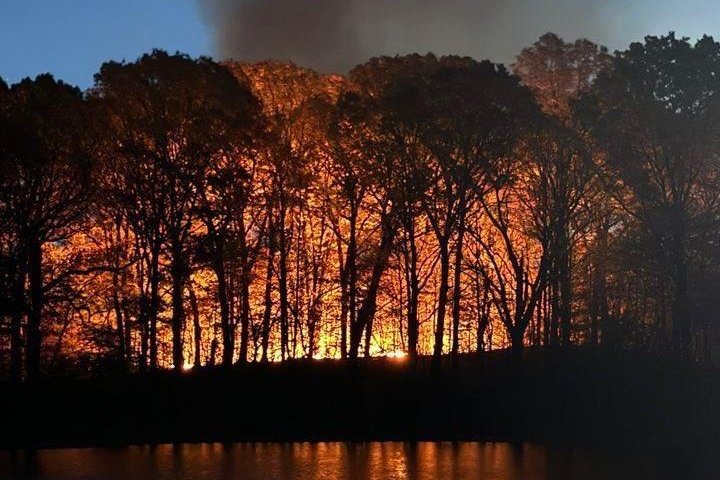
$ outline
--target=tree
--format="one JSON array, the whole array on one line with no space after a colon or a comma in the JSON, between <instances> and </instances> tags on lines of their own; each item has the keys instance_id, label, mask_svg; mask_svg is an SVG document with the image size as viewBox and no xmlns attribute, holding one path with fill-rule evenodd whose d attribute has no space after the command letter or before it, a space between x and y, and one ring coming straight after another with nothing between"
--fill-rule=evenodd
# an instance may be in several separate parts
<instances>
[{"instance_id":1,"label":"tree","mask_svg":"<svg viewBox=\"0 0 720 480\"><path fill-rule=\"evenodd\" d=\"M534 44L523 49L512 66L513 72L520 77L523 84L531 89L538 103L546 113L568 121L572 113L571 103L579 94L587 90L602 72L610 67L612 59L606 48L598 45L586 39L579 39L572 43L566 42L554 33L546 33Z\"/></svg>"},{"instance_id":2,"label":"tree","mask_svg":"<svg viewBox=\"0 0 720 480\"><path fill-rule=\"evenodd\" d=\"M234 154L242 143L247 141L248 130L253 127L257 109L255 99L246 87L241 86L229 70L207 58L192 59L182 54L171 55L157 50L133 63L105 63L96 77L95 95L104 103L115 140L115 190L138 228L142 240L149 248L151 287L149 318L152 333L158 312L159 255L163 252L169 259L169 274L171 281L173 366L178 371L184 364L182 333L184 322L184 293L190 270L189 249L204 185L198 185L197 181L206 177L210 167ZM222 317L224 347L231 349L233 332L228 315ZM231 350L223 356L233 358ZM151 364L156 361L152 351Z\"/></svg>"},{"instance_id":3,"label":"tree","mask_svg":"<svg viewBox=\"0 0 720 480\"><path fill-rule=\"evenodd\" d=\"M394 173L392 155L388 155L378 135L381 119L376 112L377 105L371 98L351 92L340 98L337 115L340 136L347 152L354 152L353 160L358 168L359 175L355 176L354 171L344 169L344 179L341 187L347 189L344 193L348 198L350 205L350 235L347 252L347 260L344 268L347 276L343 275L349 300L349 342L347 355L352 359L357 358L364 335L367 353L369 349L370 334L377 307L377 297L382 277L387 267L394 243L397 230L390 190L387 180L393 178ZM372 219L377 238L372 240L378 243L364 253L369 272L364 291L359 293L360 262L357 244L357 209L362 198L361 191L372 198ZM356 313L354 304L356 299L361 299Z\"/></svg>"},{"instance_id":4,"label":"tree","mask_svg":"<svg viewBox=\"0 0 720 480\"><path fill-rule=\"evenodd\" d=\"M11 336L12 340L12 372L16 379L20 373L20 323L25 310L28 316L25 331L26 358L25 369L28 380L34 380L40 372L43 318L46 292L43 251L45 245L52 242L62 242L84 218L93 189L92 176L94 161L87 133L92 130L87 109L80 90L55 79L49 75L40 75L34 80L26 79L10 88L5 97L0 115L0 159L3 163L0 175L0 212L12 243L11 251L15 259L12 266L14 310L12 316ZM24 290L27 279L28 291Z\"/></svg>"},{"instance_id":5,"label":"tree","mask_svg":"<svg viewBox=\"0 0 720 480\"><path fill-rule=\"evenodd\" d=\"M421 286L419 275L418 230L418 221L422 213L422 202L429 184L430 173L428 169L431 153L423 142L421 125L418 121L422 114L417 111L424 106L423 74L429 69L436 68L436 58L432 56L409 55L404 57L374 59L354 69L351 76L363 92L362 111L366 137L356 149L364 152L364 175L372 179L366 187L381 207L378 212L380 219L380 246L371 281L379 280L379 269L387 266L388 258L396 241L395 237L399 228L403 232L401 249L407 274L407 346L409 355L413 358L417 357L419 336L419 319L418 304ZM366 296L361 309L363 313L372 311L373 296ZM368 349L372 319L368 318L364 326L366 330L366 350ZM347 130L352 130L357 118Z\"/></svg>"},{"instance_id":6,"label":"tree","mask_svg":"<svg viewBox=\"0 0 720 480\"><path fill-rule=\"evenodd\" d=\"M542 194L546 196L548 221L552 224L553 237L548 245L552 258L549 275L550 317L546 332L546 343L561 343L566 346L570 344L571 324L573 316L572 307L574 299L572 272L578 235L573 235L573 229L577 230L578 214L587 212L581 209L587 197L592 197L595 206L600 199L596 194L599 187L594 179L595 172L586 154L578 154L584 142L580 134L574 131L571 104L578 95L586 91L602 72L610 68L611 58L605 47L601 47L584 38L568 44L554 33L547 33L531 46L523 49L512 68L526 86L531 89L539 105L553 119L546 123L541 135L536 135L532 144L536 154L546 158L542 163L543 174L548 179Z\"/></svg>"},{"instance_id":7,"label":"tree","mask_svg":"<svg viewBox=\"0 0 720 480\"><path fill-rule=\"evenodd\" d=\"M459 328L460 324L463 257L463 247L467 216L474 198L481 196L497 179L494 175L498 164L513 149L523 122L534 115L534 106L529 94L502 66L455 57L442 57L439 63L439 68L429 79L426 97L428 106L422 117L426 120L423 136L433 154L430 195L425 199L425 212L436 235L440 251L441 272L434 354L437 360L442 352L444 340L444 320L449 282L451 240L455 238L453 277L452 353L456 356L459 351Z\"/></svg>"},{"instance_id":8,"label":"tree","mask_svg":"<svg viewBox=\"0 0 720 480\"><path fill-rule=\"evenodd\" d=\"M685 357L690 354L691 326L691 312L688 272L694 257L692 239L698 237L702 223L698 219L707 218L706 207L714 205L708 198L708 182L716 170L713 160L716 154L718 137L713 126L717 124L720 104L714 94L720 86L717 72L720 65L720 45L710 37L703 37L694 44L671 33L664 37L646 37L645 43L633 43L627 51L616 53L612 70L599 77L594 88L583 97L577 112L605 150L608 162L632 194L629 202L624 199L625 208L638 220L654 240L654 246L672 284L672 336L674 349L678 355Z\"/></svg>"},{"instance_id":9,"label":"tree","mask_svg":"<svg viewBox=\"0 0 720 480\"><path fill-rule=\"evenodd\" d=\"M217 297L220 313L223 351L222 362L224 366L230 366L233 362L235 354L235 321L231 316L231 309L234 293L230 287L232 273L239 270L241 282L247 268L247 262L252 258L245 242L246 237L245 214L250 194L250 177L238 157L244 144L239 137L237 144L225 151L209 165L207 175L196 179L200 199L196 208L198 217L203 223L206 230L199 235L199 260L203 263L207 263L215 274L217 282ZM240 361L245 361L247 357L247 338L249 323L248 300L243 293L241 300L241 338Z\"/></svg>"},{"instance_id":10,"label":"tree","mask_svg":"<svg viewBox=\"0 0 720 480\"><path fill-rule=\"evenodd\" d=\"M259 167L258 179L262 185L258 190L263 199L266 233L263 239L266 255L265 289L263 293L262 360L268 360L273 323L273 292L277 289L280 336L280 355L282 359L295 356L298 352L298 337L309 341L308 347L315 341L305 336L317 326L320 306L328 285L317 276L326 267L317 264L327 257L324 226L325 214L315 203L320 171L326 155L326 129L331 104L343 88L344 80L334 76L324 76L296 65L273 62L262 62L257 64L234 64L232 69L248 78L253 90L262 101L268 128L264 152ZM308 257L309 252L303 245L307 235L321 237L310 246L316 251ZM319 231L310 229L308 223L318 221ZM305 281L313 294L301 286ZM302 265L308 265L305 272L300 272ZM308 327L307 333L302 329L303 323Z\"/></svg>"},{"instance_id":11,"label":"tree","mask_svg":"<svg viewBox=\"0 0 720 480\"><path fill-rule=\"evenodd\" d=\"M510 341L513 354L519 356L523 351L526 332L547 284L550 259L548 244L551 233L546 222L545 205L538 200L537 191L542 189L544 178L537 174L533 166L533 158L524 151L524 145L519 145L517 149L502 162L498 162L492 181L488 182L489 190L477 198L485 219L484 228L470 232L480 251L474 255L480 260L474 263L474 269L483 279L493 305Z\"/></svg>"}]
</instances>

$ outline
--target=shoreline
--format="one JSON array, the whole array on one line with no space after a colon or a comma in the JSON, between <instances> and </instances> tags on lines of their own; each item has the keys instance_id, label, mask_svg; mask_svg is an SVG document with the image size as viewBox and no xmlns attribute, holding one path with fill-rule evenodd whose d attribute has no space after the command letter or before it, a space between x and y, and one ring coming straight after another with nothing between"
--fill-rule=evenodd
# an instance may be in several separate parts
<instances>
[{"instance_id":1,"label":"shoreline","mask_svg":"<svg viewBox=\"0 0 720 480\"><path fill-rule=\"evenodd\" d=\"M720 373L716 367L674 364L671 360L619 352L575 351L528 351L519 364L506 352L446 358L439 373L430 368L431 357L420 357L416 362L381 359L361 359L356 362L304 360L277 364L252 364L227 370L218 367L176 374L171 372L85 380L52 379L18 388L0 385L0 408L8 412L6 425L0 431L0 449L110 447L190 443L280 442L463 441L522 443L584 448L663 448L683 450L720 446Z\"/></svg>"}]
</instances>

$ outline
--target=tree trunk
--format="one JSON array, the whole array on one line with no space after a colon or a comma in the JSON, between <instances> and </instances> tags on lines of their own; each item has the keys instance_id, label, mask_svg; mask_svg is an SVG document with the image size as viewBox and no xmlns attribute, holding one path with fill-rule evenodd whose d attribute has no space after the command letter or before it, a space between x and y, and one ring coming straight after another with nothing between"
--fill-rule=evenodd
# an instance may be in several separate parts
<instances>
[{"instance_id":1,"label":"tree trunk","mask_svg":"<svg viewBox=\"0 0 720 480\"><path fill-rule=\"evenodd\" d=\"M551 346L556 347L560 344L560 313L559 280L556 269L550 272L549 292L550 306L550 336L549 341Z\"/></svg>"},{"instance_id":2,"label":"tree trunk","mask_svg":"<svg viewBox=\"0 0 720 480\"><path fill-rule=\"evenodd\" d=\"M116 330L118 346L117 355L118 360L126 369L129 365L129 357L128 353L129 345L126 344L126 327L124 319L124 313L121 298L120 276L121 260L120 256L121 234L122 221L121 218L117 218L114 223L114 227L112 234L114 234L115 252L113 255L113 264L114 270L112 274L112 301L116 319Z\"/></svg>"},{"instance_id":3,"label":"tree trunk","mask_svg":"<svg viewBox=\"0 0 720 480\"><path fill-rule=\"evenodd\" d=\"M489 324L490 314L490 305L489 301L490 289L490 284L489 279L485 279L481 287L479 275L475 277L475 300L477 313L478 319L477 317L476 347L478 352L485 352L485 335Z\"/></svg>"},{"instance_id":4,"label":"tree trunk","mask_svg":"<svg viewBox=\"0 0 720 480\"><path fill-rule=\"evenodd\" d=\"M463 244L465 228L464 222L465 220L464 209L459 216L458 231L458 235L455 253L453 288L452 334L453 338L452 345L452 355L457 356L459 352L459 331L461 315L461 281L463 254Z\"/></svg>"},{"instance_id":5,"label":"tree trunk","mask_svg":"<svg viewBox=\"0 0 720 480\"><path fill-rule=\"evenodd\" d=\"M686 234L684 209L679 205L673 205L673 232L672 255L674 266L673 278L675 294L672 310L672 328L673 346L676 354L681 358L688 358L690 354L690 327L688 293L688 280L686 252Z\"/></svg>"},{"instance_id":6,"label":"tree trunk","mask_svg":"<svg viewBox=\"0 0 720 480\"><path fill-rule=\"evenodd\" d=\"M284 360L289 357L289 320L288 309L289 305L288 294L288 254L287 235L285 223L286 216L283 207L279 220L279 264L278 285L280 309L281 349L281 359Z\"/></svg>"},{"instance_id":7,"label":"tree trunk","mask_svg":"<svg viewBox=\"0 0 720 480\"><path fill-rule=\"evenodd\" d=\"M12 308L10 338L11 343L10 362L10 378L13 383L19 383L22 378L23 347L22 330L22 324L26 303L25 296L26 268L28 259L24 252L18 252L15 262L15 270L13 290L13 304Z\"/></svg>"},{"instance_id":8,"label":"tree trunk","mask_svg":"<svg viewBox=\"0 0 720 480\"><path fill-rule=\"evenodd\" d=\"M609 316L607 293L606 268L608 241L608 229L606 225L602 225L597 232L595 259L593 272L590 307L591 325L591 337L590 342L593 347L597 347L600 342L600 333L607 324Z\"/></svg>"},{"instance_id":9,"label":"tree trunk","mask_svg":"<svg viewBox=\"0 0 720 480\"><path fill-rule=\"evenodd\" d=\"M340 335L340 357L344 360L347 356L347 334L349 309L348 302L349 302L347 281L345 277L347 276L347 269L345 266L340 273L340 309L341 307L340 316L340 326L341 330ZM342 254L343 253L339 252L339 259Z\"/></svg>"},{"instance_id":10,"label":"tree trunk","mask_svg":"<svg viewBox=\"0 0 720 480\"><path fill-rule=\"evenodd\" d=\"M248 352L250 325L250 272L246 273L243 271L241 282L241 304L240 321L241 327L239 356L238 361L241 363L246 363L248 359Z\"/></svg>"},{"instance_id":11,"label":"tree trunk","mask_svg":"<svg viewBox=\"0 0 720 480\"><path fill-rule=\"evenodd\" d=\"M240 264L241 265L239 283L240 281L240 322L241 330L240 334L239 363L246 363L248 359L250 324L250 285L252 277L252 270L247 242L247 234L244 217L245 213L244 210L239 213L238 223L241 259Z\"/></svg>"},{"instance_id":12,"label":"tree trunk","mask_svg":"<svg viewBox=\"0 0 720 480\"><path fill-rule=\"evenodd\" d=\"M307 358L312 359L316 352L317 347L316 330L320 315L315 302L308 310L308 337Z\"/></svg>"},{"instance_id":13,"label":"tree trunk","mask_svg":"<svg viewBox=\"0 0 720 480\"><path fill-rule=\"evenodd\" d=\"M447 239L440 239L440 261L441 265L440 284L438 299L436 323L433 357L434 357L434 362L438 363L443 351L444 344L445 322L445 318L449 286L449 271L450 263L448 242Z\"/></svg>"},{"instance_id":14,"label":"tree trunk","mask_svg":"<svg viewBox=\"0 0 720 480\"><path fill-rule=\"evenodd\" d=\"M113 307L116 319L116 332L118 344L117 345L117 357L120 362L125 363L126 359L125 330L123 310L119 296L119 288L118 273L113 271L112 290L112 299ZM115 266L117 269L117 262Z\"/></svg>"},{"instance_id":15,"label":"tree trunk","mask_svg":"<svg viewBox=\"0 0 720 480\"><path fill-rule=\"evenodd\" d=\"M690 327L688 315L688 305L687 264L681 253L676 258L674 284L675 282L675 297L672 311L673 325L672 329L673 337L673 343L676 354L681 358L688 358L690 354Z\"/></svg>"},{"instance_id":16,"label":"tree trunk","mask_svg":"<svg viewBox=\"0 0 720 480\"><path fill-rule=\"evenodd\" d=\"M138 309L138 323L140 331L140 348L138 360L139 371L142 373L146 372L148 367L149 345L149 321L147 292L144 290L145 286L145 280L142 271L138 273L138 289L140 293Z\"/></svg>"},{"instance_id":17,"label":"tree trunk","mask_svg":"<svg viewBox=\"0 0 720 480\"><path fill-rule=\"evenodd\" d=\"M232 323L230 316L230 312L228 296L228 285L224 259L218 258L214 263L214 269L216 278L218 283L217 288L217 295L220 312L221 326L223 346L223 353L222 362L223 366L228 367L232 365L234 357L235 343L235 327Z\"/></svg>"},{"instance_id":18,"label":"tree trunk","mask_svg":"<svg viewBox=\"0 0 720 480\"><path fill-rule=\"evenodd\" d=\"M190 307L193 319L193 329L194 351L194 356L193 367L197 368L201 367L202 353L202 331L198 304L196 295L191 285L189 285L187 290L189 299Z\"/></svg>"},{"instance_id":19,"label":"tree trunk","mask_svg":"<svg viewBox=\"0 0 720 480\"><path fill-rule=\"evenodd\" d=\"M261 362L268 362L268 355L272 307L272 287L273 265L275 254L274 242L271 238L269 245L265 284L264 297L264 310L262 324L262 340L261 338L262 353ZM272 231L269 235L273 235Z\"/></svg>"},{"instance_id":20,"label":"tree trunk","mask_svg":"<svg viewBox=\"0 0 720 480\"><path fill-rule=\"evenodd\" d=\"M358 210L357 203L354 199L351 204L349 241L345 268L347 272L347 308L348 322L351 328L356 323L357 311L357 224ZM348 324L342 325L341 340L342 358L347 358L348 352L348 341L347 337L348 331Z\"/></svg>"},{"instance_id":21,"label":"tree trunk","mask_svg":"<svg viewBox=\"0 0 720 480\"><path fill-rule=\"evenodd\" d=\"M365 297L358 312L356 321L350 325L350 348L349 355L352 360L358 357L360 345L362 341L364 331L369 323L371 326L377 307L377 296L382 276L387 266L392 249L395 232L390 215L386 215L382 222L382 227L381 242L377 252L370 280Z\"/></svg>"},{"instance_id":22,"label":"tree trunk","mask_svg":"<svg viewBox=\"0 0 720 480\"><path fill-rule=\"evenodd\" d=\"M175 371L180 371L184 366L183 343L184 307L183 303L184 297L184 286L186 274L186 268L183 257L182 246L177 238L172 242L171 249L171 276L172 286L171 290L172 304L172 315L171 319L172 339L172 348L173 364Z\"/></svg>"},{"instance_id":23,"label":"tree trunk","mask_svg":"<svg viewBox=\"0 0 720 480\"><path fill-rule=\"evenodd\" d=\"M16 384L21 382L22 376L22 336L21 332L22 328L22 311L14 307L11 318L10 339L11 356L10 361L10 378L11 382Z\"/></svg>"},{"instance_id":24,"label":"tree trunk","mask_svg":"<svg viewBox=\"0 0 720 480\"><path fill-rule=\"evenodd\" d=\"M561 334L561 345L568 348L571 344L572 310L572 276L571 253L571 247L566 225L562 225L559 229L558 254L558 295L559 299L558 303Z\"/></svg>"},{"instance_id":25,"label":"tree trunk","mask_svg":"<svg viewBox=\"0 0 720 480\"><path fill-rule=\"evenodd\" d=\"M373 326L374 316L369 318L366 324L365 329L365 341L364 346L365 344L364 354L365 358L369 358L371 353L371 349L372 331Z\"/></svg>"},{"instance_id":26,"label":"tree trunk","mask_svg":"<svg viewBox=\"0 0 720 480\"><path fill-rule=\"evenodd\" d=\"M44 304L42 264L42 242L35 236L31 236L28 240L28 272L30 295L30 305L27 324L26 371L28 381L36 380L40 372L40 356L42 340L41 326L43 305Z\"/></svg>"},{"instance_id":27,"label":"tree trunk","mask_svg":"<svg viewBox=\"0 0 720 480\"><path fill-rule=\"evenodd\" d=\"M408 265L409 275L407 315L408 327L408 354L411 359L416 359L418 355L419 327L418 307L420 288L417 267L417 259L418 255L414 232L414 228L409 234L409 252Z\"/></svg>"},{"instance_id":28,"label":"tree trunk","mask_svg":"<svg viewBox=\"0 0 720 480\"><path fill-rule=\"evenodd\" d=\"M216 364L216 360L218 344L216 337L212 339L209 360L209 362L208 360L210 366L214 366Z\"/></svg>"},{"instance_id":29,"label":"tree trunk","mask_svg":"<svg viewBox=\"0 0 720 480\"><path fill-rule=\"evenodd\" d=\"M522 358L524 347L524 329L520 326L516 324L513 327L511 331L511 349L513 357L518 360Z\"/></svg>"},{"instance_id":30,"label":"tree trunk","mask_svg":"<svg viewBox=\"0 0 720 480\"><path fill-rule=\"evenodd\" d=\"M150 301L149 316L148 320L149 324L150 371L157 371L158 363L157 323L160 304L160 300L159 285L160 281L159 262L159 256L160 246L158 245L153 248L151 255L150 278Z\"/></svg>"}]
</instances>

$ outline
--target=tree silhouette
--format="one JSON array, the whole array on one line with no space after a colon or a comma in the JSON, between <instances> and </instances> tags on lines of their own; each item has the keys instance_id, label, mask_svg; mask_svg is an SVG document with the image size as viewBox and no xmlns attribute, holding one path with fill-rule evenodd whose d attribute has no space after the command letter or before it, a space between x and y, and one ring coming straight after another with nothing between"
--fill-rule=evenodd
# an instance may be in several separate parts
<instances>
[{"instance_id":1,"label":"tree silhouette","mask_svg":"<svg viewBox=\"0 0 720 480\"><path fill-rule=\"evenodd\" d=\"M198 207L205 192L201 193L202 182L215 162L228 160L242 144L249 141L247 136L257 114L256 101L247 88L241 87L230 71L206 58L195 60L183 55L155 51L132 63L106 63L96 77L95 94L104 101L116 141L117 191L149 247L151 293L150 308L151 368L156 364L154 343L159 302L158 292L160 253L167 254L171 281L173 366L179 370L184 364L182 333L185 318L184 301L185 285L190 274L189 249ZM234 333L226 310L223 315L224 363L231 363ZM219 288L226 289L222 281Z\"/></svg>"},{"instance_id":2,"label":"tree silhouette","mask_svg":"<svg viewBox=\"0 0 720 480\"><path fill-rule=\"evenodd\" d=\"M585 345L663 353L674 352L687 359L711 359L718 315L714 292L720 281L717 241L719 211L717 75L720 45L708 36L693 43L670 34L634 44L613 56L588 40L569 42L549 33L521 52L510 73L503 66L457 56L411 55L372 58L346 76L324 75L286 62L224 63L156 50L132 62L103 64L93 88L84 93L47 75L0 87L0 377L37 379L39 373L89 375L248 362L406 354L420 370L430 353L437 368L446 352L461 366L461 354L508 348L519 357L525 348Z\"/></svg>"},{"instance_id":3,"label":"tree silhouette","mask_svg":"<svg viewBox=\"0 0 720 480\"><path fill-rule=\"evenodd\" d=\"M44 268L43 247L50 242L62 242L81 221L87 211L92 190L93 151L86 133L89 129L88 116L81 92L48 75L40 75L35 80L25 79L5 92L1 118L0 159L3 163L0 179L0 199L1 211L14 259L11 269L14 310L12 314L11 338L12 342L11 364L12 376L17 379L20 374L20 324L23 314L27 311L27 323L25 327L25 373L30 381L40 374L43 317L48 285Z\"/></svg>"},{"instance_id":4,"label":"tree silhouette","mask_svg":"<svg viewBox=\"0 0 720 480\"><path fill-rule=\"evenodd\" d=\"M609 164L614 168L632 194L626 209L638 219L653 239L662 263L668 265L667 273L673 285L672 330L673 345L678 355L687 356L690 350L691 312L688 272L693 260L692 238L696 237L706 215L705 209L714 205L707 195L715 195L707 186L715 171L713 158L717 145L713 129L718 113L714 92L718 89L717 69L720 56L720 45L709 37L703 37L693 45L671 33L667 36L646 38L644 43L635 43L615 57L612 70L600 76L594 89L584 97L579 112L607 152Z\"/></svg>"}]
</instances>

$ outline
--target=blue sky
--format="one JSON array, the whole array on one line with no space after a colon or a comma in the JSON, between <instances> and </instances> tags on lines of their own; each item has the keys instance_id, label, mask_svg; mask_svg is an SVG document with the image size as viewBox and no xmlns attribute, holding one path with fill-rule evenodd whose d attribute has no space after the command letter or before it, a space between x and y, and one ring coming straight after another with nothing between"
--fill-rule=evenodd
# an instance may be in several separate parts
<instances>
[{"instance_id":1,"label":"blue sky","mask_svg":"<svg viewBox=\"0 0 720 480\"><path fill-rule=\"evenodd\" d=\"M173 52L178 50L193 55L212 54L212 33L200 16L195 0L0 0L0 75L7 82L15 82L26 76L33 76L47 71L68 82L86 88L92 85L94 74L106 60L134 60L141 54L155 47L163 48Z\"/></svg>"}]
</instances>

